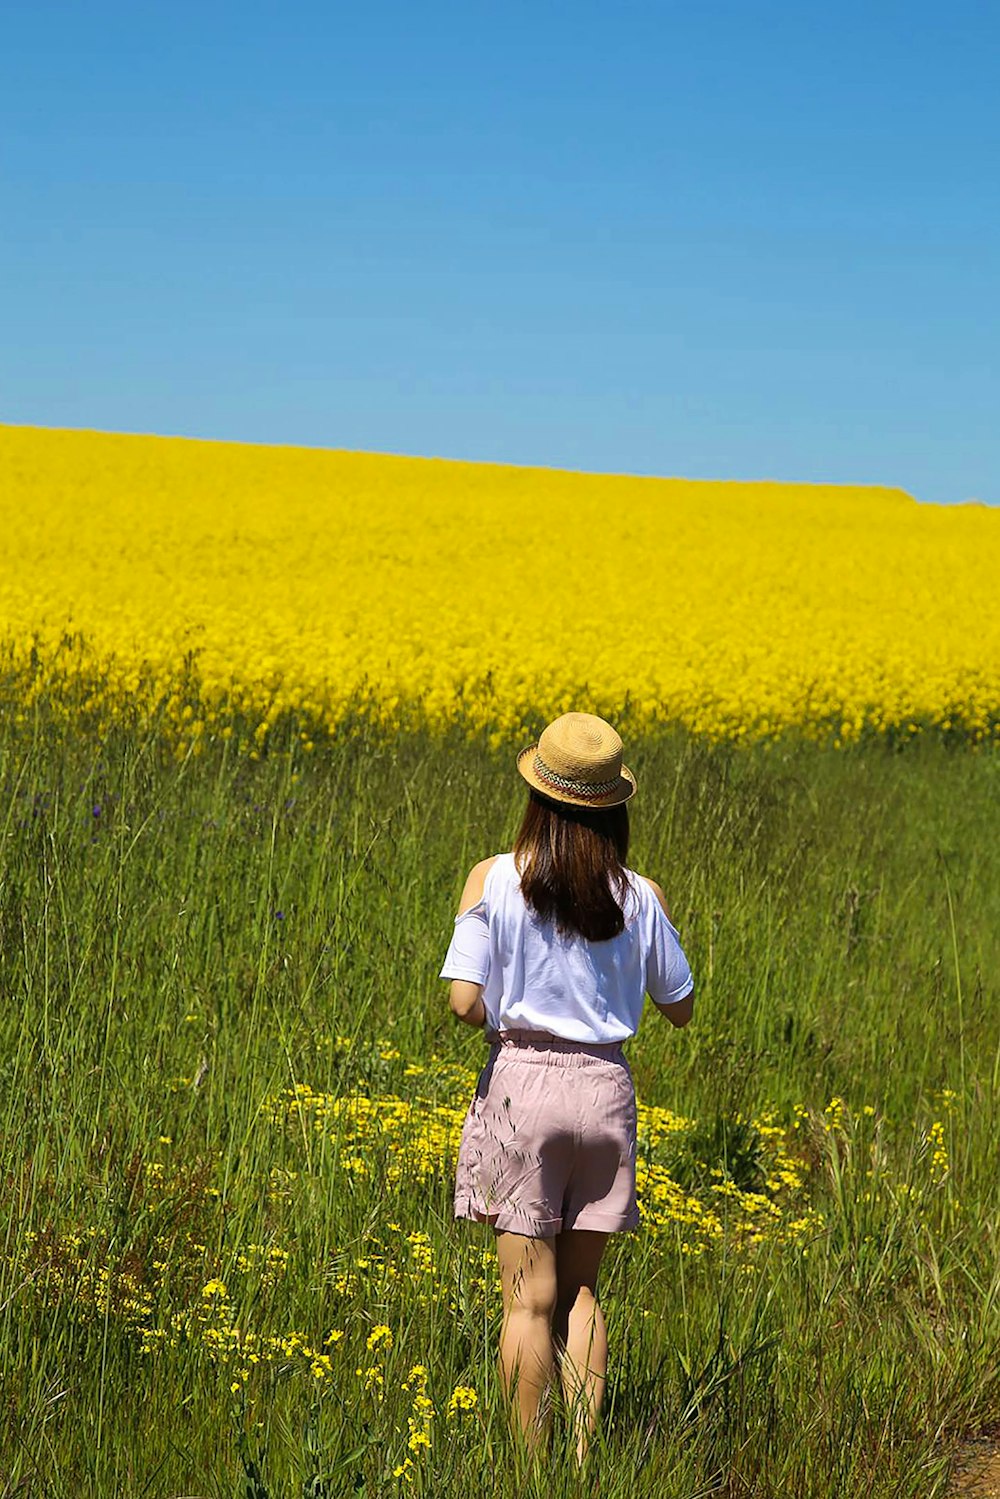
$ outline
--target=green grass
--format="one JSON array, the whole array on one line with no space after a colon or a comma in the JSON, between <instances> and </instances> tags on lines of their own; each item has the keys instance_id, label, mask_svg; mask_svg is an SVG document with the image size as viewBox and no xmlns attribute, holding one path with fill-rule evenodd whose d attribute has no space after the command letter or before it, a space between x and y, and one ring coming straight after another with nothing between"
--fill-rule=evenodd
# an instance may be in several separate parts
<instances>
[{"instance_id":1,"label":"green grass","mask_svg":"<svg viewBox=\"0 0 1000 1499\"><path fill-rule=\"evenodd\" d=\"M299 1082L327 1094L457 1101L447 1069L408 1077L407 1063L480 1063L482 1038L452 1023L437 976L463 875L476 859L509 845L524 799L510 756L471 742L361 732L310 757L276 753L254 763L221 743L179 764L155 738L64 736L39 714L30 725L0 727L0 932L3 1236L0 1252L0 1495L298 1496L583 1492L558 1447L545 1477L518 1476L494 1369L498 1303L481 1261L489 1231L451 1223L449 1170L371 1136L363 1174L348 1168L343 1132L276 1127L267 1101ZM695 1121L671 1164L687 1189L711 1193L715 1162L749 1188L760 1184L753 1116L773 1110L806 1177L801 1200L825 1217L806 1243L739 1248L728 1235L701 1257L682 1253L683 1230L622 1236L609 1249L603 1295L610 1324L612 1371L599 1462L603 1499L721 1494L837 1499L943 1495L956 1441L1000 1420L1000 1237L996 1141L1000 1132L1000 848L996 834L1000 759L927 737L899 750L875 743L838 751L804 744L736 751L670 735L628 744L637 779L632 864L662 882L697 979L695 1022L677 1034L651 1011L630 1051L640 1096ZM233 1364L212 1361L202 1331L144 1354L141 1333L205 1302L201 1287L216 1277L228 1285L234 1323L263 1335L344 1331L321 1381L297 1352L263 1361L234 1393ZM400 1482L415 1391L402 1389L413 1364L427 1365L432 1445ZM246 1247L256 1244L287 1250L287 1270L272 1281ZM476 1388L477 1410L449 1418L444 1409L456 1384ZM394 1346L370 1356L365 1339L384 1322ZM381 1400L354 1370L378 1368ZM935 1121L948 1157L935 1164Z\"/></svg>"}]
</instances>

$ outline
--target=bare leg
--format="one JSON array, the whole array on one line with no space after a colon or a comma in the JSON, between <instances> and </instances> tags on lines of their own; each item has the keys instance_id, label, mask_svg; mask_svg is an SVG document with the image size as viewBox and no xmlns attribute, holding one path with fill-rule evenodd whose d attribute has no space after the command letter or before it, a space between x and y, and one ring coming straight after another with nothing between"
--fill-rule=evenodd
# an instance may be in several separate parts
<instances>
[{"instance_id":1,"label":"bare leg","mask_svg":"<svg viewBox=\"0 0 1000 1499\"><path fill-rule=\"evenodd\" d=\"M552 1320L556 1299L556 1259L554 1240L528 1237L508 1232L497 1232L496 1239L499 1267L503 1291L504 1317L500 1343L500 1367L505 1389L514 1403L518 1425L531 1451L541 1450L548 1436L551 1413L546 1395L554 1374Z\"/></svg>"},{"instance_id":2,"label":"bare leg","mask_svg":"<svg viewBox=\"0 0 1000 1499\"><path fill-rule=\"evenodd\" d=\"M556 1237L557 1298L554 1325L555 1345L561 1350L560 1375L564 1396L576 1439L576 1454L579 1464L585 1460L597 1424L605 1393L608 1351L606 1327L596 1296L597 1278L608 1234L581 1230L567 1230Z\"/></svg>"}]
</instances>

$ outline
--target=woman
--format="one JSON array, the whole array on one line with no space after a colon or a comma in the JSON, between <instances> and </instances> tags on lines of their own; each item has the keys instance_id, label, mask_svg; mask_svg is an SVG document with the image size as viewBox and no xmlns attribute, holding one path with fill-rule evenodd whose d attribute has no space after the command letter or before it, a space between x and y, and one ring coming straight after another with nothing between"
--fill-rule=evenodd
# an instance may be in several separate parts
<instances>
[{"instance_id":1,"label":"woman","mask_svg":"<svg viewBox=\"0 0 1000 1499\"><path fill-rule=\"evenodd\" d=\"M622 762L622 741L612 726L594 715L570 712L557 719L518 758L518 769L531 791L513 851L479 862L468 875L441 977L451 980L450 1007L460 1021L484 1028L493 1045L463 1128L455 1190L455 1216L491 1223L495 1231L504 1307L499 1359L504 1384L531 1449L548 1437L548 1390L557 1368L572 1417L578 1461L584 1458L602 1406L607 1370L607 1333L596 1295L598 1273L608 1234L638 1226L635 1186L636 1120L634 1087L621 1044L636 1033L646 992L676 1027L691 1019L693 979L658 885L628 869L628 802L636 781Z\"/></svg>"}]
</instances>

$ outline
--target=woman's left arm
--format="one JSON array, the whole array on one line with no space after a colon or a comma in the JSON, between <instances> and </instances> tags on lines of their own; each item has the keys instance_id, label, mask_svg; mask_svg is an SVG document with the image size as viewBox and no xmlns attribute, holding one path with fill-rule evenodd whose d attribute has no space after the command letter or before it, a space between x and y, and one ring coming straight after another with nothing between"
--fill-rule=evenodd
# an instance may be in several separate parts
<instances>
[{"instance_id":1,"label":"woman's left arm","mask_svg":"<svg viewBox=\"0 0 1000 1499\"><path fill-rule=\"evenodd\" d=\"M449 1003L452 1013L462 1022L481 1029L486 1023L486 1008L482 997L484 984L467 979L455 978L450 981ZM475 865L468 875L459 904L459 917L480 902L483 896L486 876L496 856L481 861Z\"/></svg>"},{"instance_id":2,"label":"woman's left arm","mask_svg":"<svg viewBox=\"0 0 1000 1499\"><path fill-rule=\"evenodd\" d=\"M486 1008L482 997L483 985L466 980L452 980L450 984L449 1002L452 1013L462 1022L482 1029L486 1021Z\"/></svg>"}]
</instances>

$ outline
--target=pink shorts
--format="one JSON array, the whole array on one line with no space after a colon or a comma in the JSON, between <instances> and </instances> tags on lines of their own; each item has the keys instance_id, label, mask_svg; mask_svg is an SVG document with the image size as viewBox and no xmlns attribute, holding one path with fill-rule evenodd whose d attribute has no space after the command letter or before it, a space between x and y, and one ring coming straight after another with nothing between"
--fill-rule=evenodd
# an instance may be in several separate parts
<instances>
[{"instance_id":1,"label":"pink shorts","mask_svg":"<svg viewBox=\"0 0 1000 1499\"><path fill-rule=\"evenodd\" d=\"M590 1046L524 1032L509 1032L494 1044L465 1119L458 1158L455 1197L455 1217L488 1222L498 1229L534 1237L551 1237L569 1228L608 1232L635 1228L639 1222L635 1188L636 1110L633 1079L620 1045Z\"/></svg>"}]
</instances>

